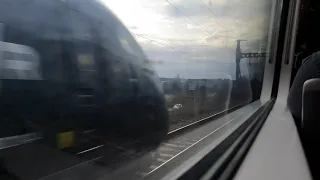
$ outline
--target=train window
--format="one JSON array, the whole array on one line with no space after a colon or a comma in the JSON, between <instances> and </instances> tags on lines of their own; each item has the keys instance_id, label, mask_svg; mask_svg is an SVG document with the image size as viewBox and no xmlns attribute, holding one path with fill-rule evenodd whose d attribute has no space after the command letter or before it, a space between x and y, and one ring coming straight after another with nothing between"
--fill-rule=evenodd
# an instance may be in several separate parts
<instances>
[{"instance_id":1,"label":"train window","mask_svg":"<svg viewBox=\"0 0 320 180\"><path fill-rule=\"evenodd\" d=\"M70 24L72 33L72 37L75 39L84 40L91 40L93 39L92 32L92 28L93 28L89 21L85 15L78 12L74 10L70 9L69 12L68 24Z\"/></svg>"},{"instance_id":2,"label":"train window","mask_svg":"<svg viewBox=\"0 0 320 180\"><path fill-rule=\"evenodd\" d=\"M22 58L20 59L24 59L22 60L30 62L36 61L35 60L36 57L34 55L30 54L23 54L25 53L21 54Z\"/></svg>"},{"instance_id":3,"label":"train window","mask_svg":"<svg viewBox=\"0 0 320 180\"><path fill-rule=\"evenodd\" d=\"M29 4L26 0L6 1L6 9L0 5L0 135L5 138L0 140L0 176L6 173L22 179L64 179L71 175L75 179L98 179L107 175L109 179L130 179L141 178L155 171L199 141L232 121L229 116L220 116L249 104L260 98L263 80L265 60L269 57L268 46L269 25L272 3L268 0L235 0L231 2L226 0L137 0L133 1L129 0L50 0L46 1L36 0ZM205 125L206 130L187 136L199 127L204 122L215 122L210 126ZM9 140L15 144L2 147L2 140ZM7 66L9 70L2 70ZM218 121L218 116L223 117Z\"/></svg>"},{"instance_id":4,"label":"train window","mask_svg":"<svg viewBox=\"0 0 320 180\"><path fill-rule=\"evenodd\" d=\"M7 79L23 79L32 80L39 79L40 77L40 71L38 57L35 50L30 47L11 43L7 43L3 42L1 44L2 57L0 56L2 60L2 78Z\"/></svg>"},{"instance_id":5,"label":"train window","mask_svg":"<svg viewBox=\"0 0 320 180\"><path fill-rule=\"evenodd\" d=\"M79 54L77 59L79 64L79 66L80 66L87 69L92 69L94 68L94 64L92 55L80 54Z\"/></svg>"},{"instance_id":6,"label":"train window","mask_svg":"<svg viewBox=\"0 0 320 180\"><path fill-rule=\"evenodd\" d=\"M2 55L2 58L8 60L13 60L14 58L14 53L13 53L9 51L4 51Z\"/></svg>"},{"instance_id":7,"label":"train window","mask_svg":"<svg viewBox=\"0 0 320 180\"><path fill-rule=\"evenodd\" d=\"M132 55L133 55L137 56L139 61L142 61L143 59L143 54L139 46L135 41L126 28L120 25L116 28L117 37L119 41L122 48L128 53Z\"/></svg>"}]
</instances>

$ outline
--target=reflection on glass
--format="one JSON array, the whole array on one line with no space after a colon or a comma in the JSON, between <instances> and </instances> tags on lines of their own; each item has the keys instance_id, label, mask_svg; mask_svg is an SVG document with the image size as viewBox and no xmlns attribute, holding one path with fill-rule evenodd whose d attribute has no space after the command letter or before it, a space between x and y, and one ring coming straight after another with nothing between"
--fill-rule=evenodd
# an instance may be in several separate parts
<instances>
[{"instance_id":1,"label":"reflection on glass","mask_svg":"<svg viewBox=\"0 0 320 180\"><path fill-rule=\"evenodd\" d=\"M207 116L260 98L266 53L269 17L272 2L266 1L255 2L251 1L237 1L232 3L225 1L204 0L198 1L189 0L185 1L176 0L166 1L147 1L143 0L131 2L127 1L116 1L101 0L101 2L110 8L122 21L135 37L158 74L164 91L171 122L170 129L175 129ZM254 9L254 11L244 11L245 8ZM229 95L227 89L232 89ZM122 4L128 5L124 8ZM211 101L211 105L206 105Z\"/></svg>"},{"instance_id":2,"label":"reflection on glass","mask_svg":"<svg viewBox=\"0 0 320 180\"><path fill-rule=\"evenodd\" d=\"M267 45L272 1L234 0L143 0L91 0L35 1L29 2L4 0L0 7L0 114L0 148L6 153L0 154L0 168L4 169L4 174L25 179L37 179L45 177L49 179L60 179L71 176L76 179L98 179L102 177L114 178L116 174L122 178L142 177L150 173L197 141L196 139L181 137L171 140L172 134L200 120L232 108L236 108L259 99L261 91L265 60L268 56ZM62 170L77 167L70 173ZM77 164L86 164L83 169Z\"/></svg>"}]
</instances>

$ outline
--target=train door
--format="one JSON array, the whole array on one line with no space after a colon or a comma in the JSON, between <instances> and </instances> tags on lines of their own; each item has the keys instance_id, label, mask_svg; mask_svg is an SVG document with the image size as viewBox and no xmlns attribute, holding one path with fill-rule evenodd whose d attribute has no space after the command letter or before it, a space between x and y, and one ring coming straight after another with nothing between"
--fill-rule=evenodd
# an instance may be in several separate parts
<instances>
[{"instance_id":1,"label":"train door","mask_svg":"<svg viewBox=\"0 0 320 180\"><path fill-rule=\"evenodd\" d=\"M69 9L67 18L69 31L70 32L69 39L66 46L66 51L70 54L70 59L67 66L68 76L69 91L71 92L71 112L74 123L81 126L86 129L89 128L94 128L101 112L101 107L99 103L99 75L98 68L99 64L97 56L96 57L95 37L92 24L88 20L86 15L72 9Z\"/></svg>"}]
</instances>

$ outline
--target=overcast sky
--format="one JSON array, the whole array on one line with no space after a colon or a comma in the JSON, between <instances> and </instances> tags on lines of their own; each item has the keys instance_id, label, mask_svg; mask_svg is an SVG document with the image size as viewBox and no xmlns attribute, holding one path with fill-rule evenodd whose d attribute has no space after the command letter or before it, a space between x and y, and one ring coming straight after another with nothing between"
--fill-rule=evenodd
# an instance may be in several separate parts
<instances>
[{"instance_id":1,"label":"overcast sky","mask_svg":"<svg viewBox=\"0 0 320 180\"><path fill-rule=\"evenodd\" d=\"M255 52L259 51L259 46L266 46L270 18L271 4L273 0L167 0L126 0L101 0L108 8L112 10L130 31L134 36L143 49L145 53L151 61L155 61L154 66L158 73L162 77L175 77L178 73L181 77L192 78L214 78L235 77L235 49L237 39L249 40L242 43L242 50L245 52ZM241 65L241 70L243 74L247 74L247 64L244 60Z\"/></svg>"}]
</instances>

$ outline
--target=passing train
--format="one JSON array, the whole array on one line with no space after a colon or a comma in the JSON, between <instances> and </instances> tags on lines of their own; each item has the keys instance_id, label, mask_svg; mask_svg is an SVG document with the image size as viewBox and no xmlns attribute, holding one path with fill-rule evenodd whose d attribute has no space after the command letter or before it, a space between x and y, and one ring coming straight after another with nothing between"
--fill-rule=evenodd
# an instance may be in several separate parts
<instances>
[{"instance_id":1,"label":"passing train","mask_svg":"<svg viewBox=\"0 0 320 180\"><path fill-rule=\"evenodd\" d=\"M148 142L158 143L166 136L169 126L168 114L160 81L138 44L122 23L104 6L95 1L61 0L32 1L20 0L3 0L0 7L0 94L1 138L33 131L57 133L72 130L83 131L94 129L101 134L107 134L114 133Z\"/></svg>"}]
</instances>

